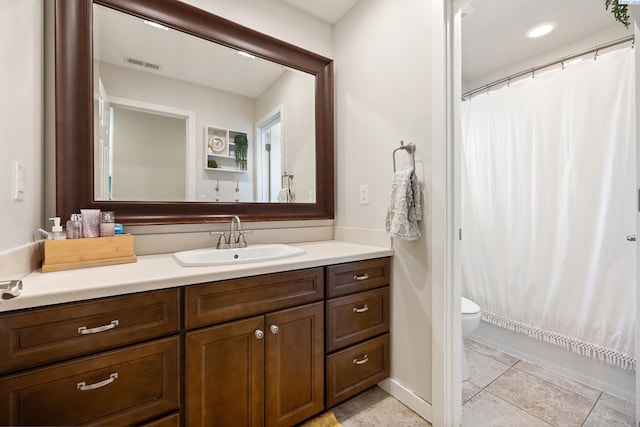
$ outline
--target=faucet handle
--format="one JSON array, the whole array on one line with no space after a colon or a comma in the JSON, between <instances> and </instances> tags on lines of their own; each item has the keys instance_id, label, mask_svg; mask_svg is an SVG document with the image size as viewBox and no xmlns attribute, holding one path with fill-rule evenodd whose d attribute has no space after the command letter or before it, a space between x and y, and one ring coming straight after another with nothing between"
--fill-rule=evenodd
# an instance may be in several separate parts
<instances>
[{"instance_id":1,"label":"faucet handle","mask_svg":"<svg viewBox=\"0 0 640 427\"><path fill-rule=\"evenodd\" d=\"M218 240L218 245L223 244L227 244L228 242L224 232L220 231L212 231L211 233L210 231L210 236L220 236Z\"/></svg>"},{"instance_id":2,"label":"faucet handle","mask_svg":"<svg viewBox=\"0 0 640 427\"><path fill-rule=\"evenodd\" d=\"M238 247L247 247L247 245L244 234L253 234L253 230L240 230L238 235L237 244L238 242Z\"/></svg>"}]
</instances>

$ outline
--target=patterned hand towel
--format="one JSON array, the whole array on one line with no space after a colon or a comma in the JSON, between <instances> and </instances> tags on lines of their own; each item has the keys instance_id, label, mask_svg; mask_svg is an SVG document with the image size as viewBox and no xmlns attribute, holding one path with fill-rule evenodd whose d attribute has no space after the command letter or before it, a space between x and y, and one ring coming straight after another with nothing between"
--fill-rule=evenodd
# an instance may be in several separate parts
<instances>
[{"instance_id":1,"label":"patterned hand towel","mask_svg":"<svg viewBox=\"0 0 640 427\"><path fill-rule=\"evenodd\" d=\"M391 198L387 213L385 225L386 231L390 233L392 237L397 237L406 240L417 240L421 235L417 222L422 219L421 195L415 173L411 170L405 170L394 173L391 190Z\"/></svg>"}]
</instances>

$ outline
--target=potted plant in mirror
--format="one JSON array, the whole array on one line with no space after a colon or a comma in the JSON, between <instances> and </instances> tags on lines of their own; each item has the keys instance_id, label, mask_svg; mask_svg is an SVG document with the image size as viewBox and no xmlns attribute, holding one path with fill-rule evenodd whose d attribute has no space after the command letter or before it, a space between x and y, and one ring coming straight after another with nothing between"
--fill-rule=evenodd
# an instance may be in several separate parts
<instances>
[{"instance_id":1,"label":"potted plant in mirror","mask_svg":"<svg viewBox=\"0 0 640 427\"><path fill-rule=\"evenodd\" d=\"M241 170L247 170L247 156L248 140L246 134L239 134L234 137L235 151L236 167Z\"/></svg>"}]
</instances>

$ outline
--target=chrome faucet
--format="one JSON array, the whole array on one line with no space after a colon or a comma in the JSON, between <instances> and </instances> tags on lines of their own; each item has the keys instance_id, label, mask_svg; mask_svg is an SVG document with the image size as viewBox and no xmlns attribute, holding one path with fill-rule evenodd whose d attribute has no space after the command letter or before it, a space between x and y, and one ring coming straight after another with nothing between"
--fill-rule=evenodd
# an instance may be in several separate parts
<instances>
[{"instance_id":1,"label":"chrome faucet","mask_svg":"<svg viewBox=\"0 0 640 427\"><path fill-rule=\"evenodd\" d=\"M230 216L224 216L230 218L230 229L227 237L224 232L211 232L210 235L220 235L216 248L219 249L224 249L241 248L248 247L244 236L245 232L243 231L240 218L235 215Z\"/></svg>"},{"instance_id":2,"label":"chrome faucet","mask_svg":"<svg viewBox=\"0 0 640 427\"><path fill-rule=\"evenodd\" d=\"M10 280L8 281L0 281L0 294L2 299L5 300L11 299L17 297L21 294L22 290L22 284L21 280Z\"/></svg>"}]
</instances>

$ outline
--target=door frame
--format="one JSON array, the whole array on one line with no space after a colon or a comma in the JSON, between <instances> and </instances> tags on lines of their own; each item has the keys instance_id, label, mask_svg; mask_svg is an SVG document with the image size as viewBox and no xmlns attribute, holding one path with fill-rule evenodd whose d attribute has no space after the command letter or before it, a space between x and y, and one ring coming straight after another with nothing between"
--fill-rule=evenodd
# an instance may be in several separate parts
<instances>
[{"instance_id":1,"label":"door frame","mask_svg":"<svg viewBox=\"0 0 640 427\"><path fill-rule=\"evenodd\" d=\"M255 122L256 147L255 152L256 176L256 187L255 192L256 200L269 202L268 197L264 197L269 193L268 188L265 192L265 183L264 174L266 167L263 160L263 152L264 142L262 138L262 130L272 121L275 116L279 115L280 119L281 133L281 145L282 149L281 156L281 163L284 167L285 133L285 109L283 104L279 104Z\"/></svg>"},{"instance_id":2,"label":"door frame","mask_svg":"<svg viewBox=\"0 0 640 427\"><path fill-rule=\"evenodd\" d=\"M635 89L636 109L635 113L636 129L636 196L637 198L636 203L637 207L636 216L636 236L640 231L640 168L637 166L640 165L640 132L638 132L637 124L640 123L640 108L637 107L640 105L640 56L638 49L634 49L635 63ZM640 276L640 251L638 248L636 239L636 358L640 353L640 330L638 320L640 313L640 289L638 279ZM640 30L638 21L640 17L640 6L636 5L629 5L634 28L634 34L636 41L640 36ZM636 423L640 422L640 376L638 373L638 368L636 365L636 412L635 419Z\"/></svg>"},{"instance_id":3,"label":"door frame","mask_svg":"<svg viewBox=\"0 0 640 427\"><path fill-rule=\"evenodd\" d=\"M445 335L450 329L446 325L455 326L457 317L457 327L449 335L455 341L461 342L459 329L461 288L460 251L460 243L457 235L451 233L447 226L446 256L451 256L449 276L444 283L448 289L445 293L434 286L433 309L433 342L443 343L441 353L434 351L432 367L433 371L433 426L458 426L461 422L461 370L452 365L441 375L437 375L437 369L446 368L446 362L440 359L455 357L455 344ZM446 125L453 127L445 140L447 154L451 155L453 162L447 165L446 175L447 201L447 224L454 224L453 229L459 229L461 211L460 162L461 131L460 122L460 105L461 93L461 63L460 59L461 19L460 9L473 0L444 0L450 10L445 16L446 39L450 39L445 52L447 87L446 98L448 102L446 110ZM640 317L640 288L638 279L640 275L640 250L636 249L636 355L640 355L640 329L638 321ZM636 131L636 183L637 191L636 234L640 233L640 167L640 132ZM640 57L640 53L635 49L636 124L640 122ZM634 37L640 39L640 5L628 5L634 28ZM636 423L640 423L640 375L636 369ZM439 389L443 391L442 396L438 396ZM438 304L444 304L444 308L437 307ZM452 254L447 250L452 247Z\"/></svg>"},{"instance_id":4,"label":"door frame","mask_svg":"<svg viewBox=\"0 0 640 427\"><path fill-rule=\"evenodd\" d=\"M185 180L185 195L187 201L196 201L196 158L197 154L196 145L196 112L165 105L150 103L128 98L109 96L108 98L110 105L148 113L167 116L186 120L185 149L186 153L185 157L186 161L185 168L186 173Z\"/></svg>"},{"instance_id":5,"label":"door frame","mask_svg":"<svg viewBox=\"0 0 640 427\"><path fill-rule=\"evenodd\" d=\"M462 350L461 329L461 274L459 233L461 212L460 165L461 128L460 121L461 77L461 8L470 1L443 0L432 2L433 22L439 22L432 29L432 63L443 65L432 70L432 167L432 245L435 249L431 255L432 267L432 352L432 423L434 427L445 427L461 425L462 399L461 369L459 355Z\"/></svg>"}]
</instances>

